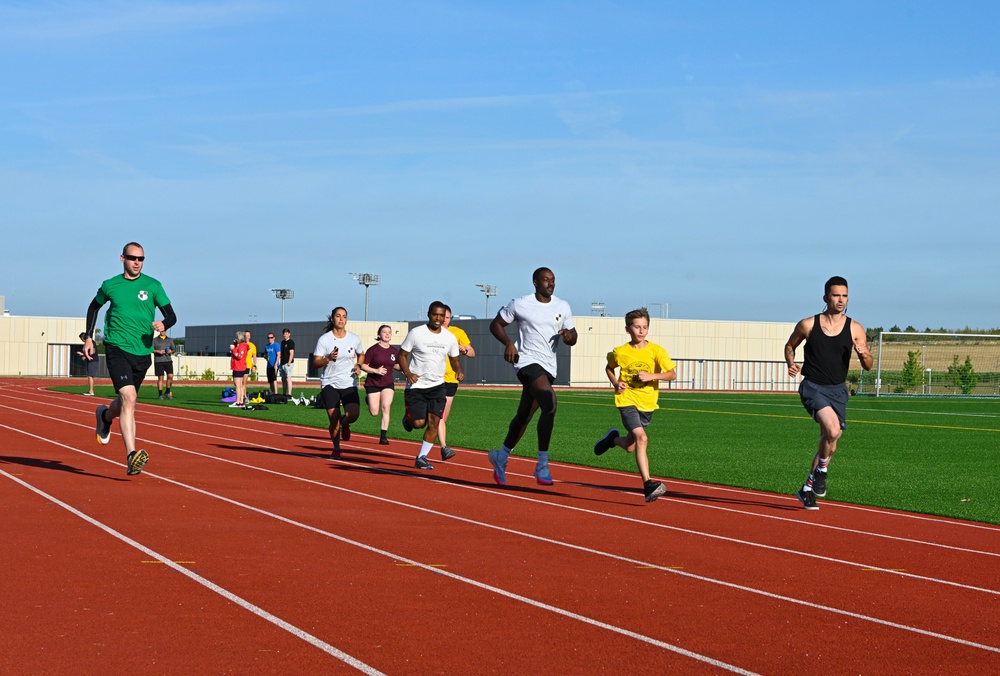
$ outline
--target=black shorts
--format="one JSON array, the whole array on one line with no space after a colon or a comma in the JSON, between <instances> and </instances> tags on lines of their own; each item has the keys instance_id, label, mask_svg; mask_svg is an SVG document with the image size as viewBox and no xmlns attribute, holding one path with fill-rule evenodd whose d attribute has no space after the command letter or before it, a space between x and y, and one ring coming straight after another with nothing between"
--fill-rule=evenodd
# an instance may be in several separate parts
<instances>
[{"instance_id":1,"label":"black shorts","mask_svg":"<svg viewBox=\"0 0 1000 676\"><path fill-rule=\"evenodd\" d=\"M390 384L382 386L376 385L372 385L370 386L366 384L364 387L366 394L371 394L380 392L383 390L394 390L394 384Z\"/></svg>"},{"instance_id":2,"label":"black shorts","mask_svg":"<svg viewBox=\"0 0 1000 676\"><path fill-rule=\"evenodd\" d=\"M653 411L639 411L636 406L626 406L619 408L620 414L624 428L630 432L641 427L644 429L651 423Z\"/></svg>"},{"instance_id":3,"label":"black shorts","mask_svg":"<svg viewBox=\"0 0 1000 676\"><path fill-rule=\"evenodd\" d=\"M138 391L152 362L151 354L141 355L136 355L123 351L115 346L105 343L106 364L116 393L123 387L132 386Z\"/></svg>"},{"instance_id":4,"label":"black shorts","mask_svg":"<svg viewBox=\"0 0 1000 676\"><path fill-rule=\"evenodd\" d=\"M273 384L277 381L278 377L277 372L275 366L269 365L266 367L267 380L269 384Z\"/></svg>"},{"instance_id":5,"label":"black shorts","mask_svg":"<svg viewBox=\"0 0 1000 676\"><path fill-rule=\"evenodd\" d=\"M426 420L430 413L439 418L443 415L446 402L445 383L434 387L425 389L409 388L405 390L404 400L407 412L411 419L415 421Z\"/></svg>"},{"instance_id":6,"label":"black shorts","mask_svg":"<svg viewBox=\"0 0 1000 676\"><path fill-rule=\"evenodd\" d=\"M523 386L527 387L541 376L545 376L548 380L550 385L554 383L555 378L539 364L530 364L518 370L516 376Z\"/></svg>"},{"instance_id":7,"label":"black shorts","mask_svg":"<svg viewBox=\"0 0 1000 676\"><path fill-rule=\"evenodd\" d=\"M445 382L445 389L446 397L454 397L456 394L460 383L453 383Z\"/></svg>"},{"instance_id":8,"label":"black shorts","mask_svg":"<svg viewBox=\"0 0 1000 676\"><path fill-rule=\"evenodd\" d=\"M849 395L846 384L830 386L816 384L804 378L799 387L800 399L807 412L815 419L818 411L828 406L834 410L839 420L841 430L846 429L846 410Z\"/></svg>"},{"instance_id":9,"label":"black shorts","mask_svg":"<svg viewBox=\"0 0 1000 676\"><path fill-rule=\"evenodd\" d=\"M157 362L154 360L153 364L154 368L154 372L157 377L168 374L173 375L174 372L172 360L165 362Z\"/></svg>"},{"instance_id":10,"label":"black shorts","mask_svg":"<svg viewBox=\"0 0 1000 676\"><path fill-rule=\"evenodd\" d=\"M320 393L320 402L325 409L330 410L339 408L342 405L345 409L352 404L360 407L360 400L357 387L352 387L341 389L337 389L330 385L323 387Z\"/></svg>"}]
</instances>

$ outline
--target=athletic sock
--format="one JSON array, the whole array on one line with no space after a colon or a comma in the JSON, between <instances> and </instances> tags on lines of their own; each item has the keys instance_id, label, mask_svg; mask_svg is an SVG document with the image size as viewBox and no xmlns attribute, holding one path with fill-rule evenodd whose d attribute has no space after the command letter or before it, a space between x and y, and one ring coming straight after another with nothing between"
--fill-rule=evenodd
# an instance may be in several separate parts
<instances>
[{"instance_id":1,"label":"athletic sock","mask_svg":"<svg viewBox=\"0 0 1000 676\"><path fill-rule=\"evenodd\" d=\"M158 395L161 396L163 395L163 391L162 389L158 389Z\"/></svg>"},{"instance_id":2,"label":"athletic sock","mask_svg":"<svg viewBox=\"0 0 1000 676\"><path fill-rule=\"evenodd\" d=\"M422 441L421 447L419 453L419 457L424 457L428 456L429 452L433 447L433 442Z\"/></svg>"},{"instance_id":3,"label":"athletic sock","mask_svg":"<svg viewBox=\"0 0 1000 676\"><path fill-rule=\"evenodd\" d=\"M828 471L828 466L830 462L831 458L824 459L820 458L816 469L819 471L824 472Z\"/></svg>"}]
</instances>

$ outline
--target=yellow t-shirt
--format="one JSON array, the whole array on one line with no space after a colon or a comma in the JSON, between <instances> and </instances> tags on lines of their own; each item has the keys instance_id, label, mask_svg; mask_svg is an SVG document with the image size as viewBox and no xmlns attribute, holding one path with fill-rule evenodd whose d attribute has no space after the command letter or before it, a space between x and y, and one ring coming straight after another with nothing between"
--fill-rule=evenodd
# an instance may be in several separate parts
<instances>
[{"instance_id":1,"label":"yellow t-shirt","mask_svg":"<svg viewBox=\"0 0 1000 676\"><path fill-rule=\"evenodd\" d=\"M470 345L472 343L463 329L450 325L447 328L457 339L459 347ZM450 359L446 359L446 372L444 378L444 382L449 383L458 383L458 381L455 373L451 366Z\"/></svg>"},{"instance_id":2,"label":"yellow t-shirt","mask_svg":"<svg viewBox=\"0 0 1000 676\"><path fill-rule=\"evenodd\" d=\"M620 368L619 380L627 384L627 388L624 392L615 394L615 407L635 406L639 411L650 412L658 409L658 389L659 379L644 383L638 380L639 372L656 373L667 373L677 367L663 347L648 341L645 347L637 349L628 344L617 347L606 356L610 368Z\"/></svg>"},{"instance_id":3,"label":"yellow t-shirt","mask_svg":"<svg viewBox=\"0 0 1000 676\"><path fill-rule=\"evenodd\" d=\"M250 341L248 344L249 349L247 353L247 369L250 370L254 368L256 364L257 353L257 349L255 345Z\"/></svg>"}]
</instances>

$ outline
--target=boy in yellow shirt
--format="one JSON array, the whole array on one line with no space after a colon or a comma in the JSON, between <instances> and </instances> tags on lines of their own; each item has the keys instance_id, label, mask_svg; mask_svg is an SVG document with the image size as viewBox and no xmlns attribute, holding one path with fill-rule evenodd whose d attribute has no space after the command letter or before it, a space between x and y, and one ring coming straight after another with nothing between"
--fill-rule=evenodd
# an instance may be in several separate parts
<instances>
[{"instance_id":1,"label":"boy in yellow shirt","mask_svg":"<svg viewBox=\"0 0 1000 676\"><path fill-rule=\"evenodd\" d=\"M651 422L653 412L658 408L658 382L662 380L671 381L677 378L676 364L661 346L647 341L650 319L646 308L641 308L627 313L625 317L626 331L631 338L630 342L614 349L607 357L606 375L615 391L615 405L619 410L627 435L620 437L618 428L612 428L594 445L594 453L599 456L616 446L636 454L636 461L643 483L645 502L651 502L667 492L663 483L651 481L647 453L648 439L645 429Z\"/></svg>"}]
</instances>

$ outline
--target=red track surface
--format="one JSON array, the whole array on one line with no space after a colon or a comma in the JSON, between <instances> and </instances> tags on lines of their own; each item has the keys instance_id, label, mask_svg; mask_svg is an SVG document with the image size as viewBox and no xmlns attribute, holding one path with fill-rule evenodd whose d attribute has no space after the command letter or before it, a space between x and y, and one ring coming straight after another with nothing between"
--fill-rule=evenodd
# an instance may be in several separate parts
<instances>
[{"instance_id":1,"label":"red track surface","mask_svg":"<svg viewBox=\"0 0 1000 676\"><path fill-rule=\"evenodd\" d=\"M138 436L152 459L139 477L127 477L117 422L109 446L97 445L92 427L98 399L44 391L53 381L0 380L0 535L3 539L0 629L4 669L20 673L308 672L429 673L664 673L775 672L983 674L1000 672L1000 527L822 501L820 512L801 511L794 497L672 481L666 498L644 505L635 475L553 464L554 487L542 488L532 480L533 461L511 457L507 488L496 487L484 452L463 451L425 473L411 467L418 444L397 440L387 447L356 434L339 462L330 459L326 431L140 404Z\"/></svg>"}]
</instances>

